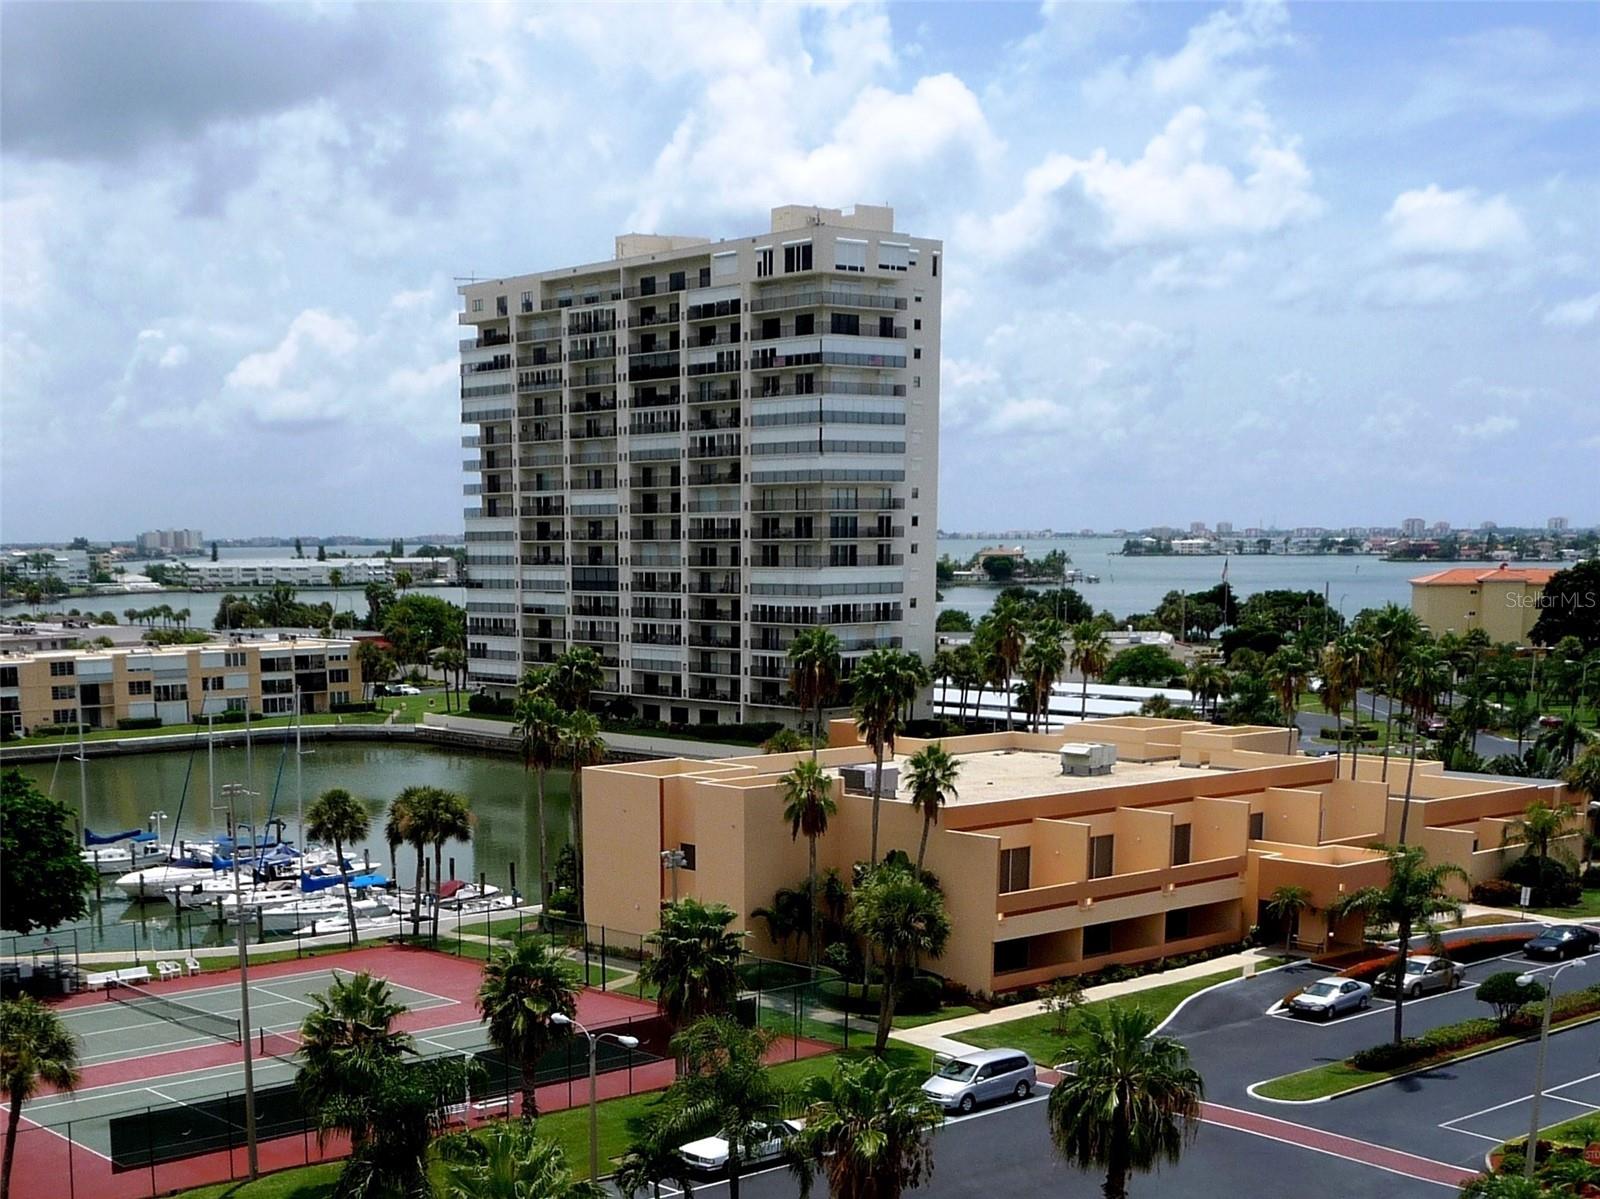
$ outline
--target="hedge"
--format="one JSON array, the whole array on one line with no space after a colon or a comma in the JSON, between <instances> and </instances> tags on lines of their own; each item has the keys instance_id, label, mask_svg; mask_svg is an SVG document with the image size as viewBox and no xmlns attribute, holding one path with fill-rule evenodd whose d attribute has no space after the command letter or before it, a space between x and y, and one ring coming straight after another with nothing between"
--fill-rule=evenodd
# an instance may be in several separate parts
<instances>
[{"instance_id":1,"label":"hedge","mask_svg":"<svg viewBox=\"0 0 1600 1199\"><path fill-rule=\"evenodd\" d=\"M882 984L847 983L841 980L827 979L818 984L819 994L839 1009L859 1014L875 1014L881 1008ZM933 976L919 975L913 977L900 991L895 1008L897 1013L911 1015L928 1013L939 1009L943 991L941 980Z\"/></svg>"},{"instance_id":2,"label":"hedge","mask_svg":"<svg viewBox=\"0 0 1600 1199\"><path fill-rule=\"evenodd\" d=\"M124 731L153 729L161 727L163 723L159 717L130 718L119 718L116 722L117 729Z\"/></svg>"},{"instance_id":3,"label":"hedge","mask_svg":"<svg viewBox=\"0 0 1600 1199\"><path fill-rule=\"evenodd\" d=\"M1351 1066L1364 1071L1391 1071L1419 1065L1512 1035L1527 1037L1539 1032L1544 1004L1536 1002L1524 1005L1503 1022L1488 1018L1477 1018L1433 1029L1419 1037L1408 1037L1397 1043L1390 1042L1359 1051L1348 1059ZM1600 983L1556 997L1552 1006L1552 1023L1600 1013Z\"/></svg>"},{"instance_id":4,"label":"hedge","mask_svg":"<svg viewBox=\"0 0 1600 1199\"><path fill-rule=\"evenodd\" d=\"M329 705L329 712L335 714L342 714L372 712L376 710L376 703L369 701L334 703Z\"/></svg>"}]
</instances>

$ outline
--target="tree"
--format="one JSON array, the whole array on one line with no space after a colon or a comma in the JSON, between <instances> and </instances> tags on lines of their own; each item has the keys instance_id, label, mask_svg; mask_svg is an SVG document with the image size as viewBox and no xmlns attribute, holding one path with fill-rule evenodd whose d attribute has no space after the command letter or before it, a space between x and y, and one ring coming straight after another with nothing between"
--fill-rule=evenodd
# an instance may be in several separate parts
<instances>
[{"instance_id":1,"label":"tree","mask_svg":"<svg viewBox=\"0 0 1600 1199\"><path fill-rule=\"evenodd\" d=\"M1352 631L1341 635L1334 643L1334 650L1340 664L1341 675L1348 690L1352 713L1351 766L1349 777L1353 779L1358 777L1360 726L1359 691L1371 666L1374 650L1371 640L1362 633Z\"/></svg>"},{"instance_id":2,"label":"tree","mask_svg":"<svg viewBox=\"0 0 1600 1199\"><path fill-rule=\"evenodd\" d=\"M1216 716L1216 706L1222 695L1227 693L1229 683L1227 674L1217 662L1208 657L1199 659L1186 675L1185 684L1199 704L1202 717L1209 703L1212 715Z\"/></svg>"},{"instance_id":3,"label":"tree","mask_svg":"<svg viewBox=\"0 0 1600 1199\"><path fill-rule=\"evenodd\" d=\"M1080 673L1082 683L1080 719L1087 719L1087 684L1090 678L1102 676L1109 662L1110 656L1109 642L1098 624L1091 622L1081 622L1071 628L1072 643L1070 659L1071 668Z\"/></svg>"},{"instance_id":4,"label":"tree","mask_svg":"<svg viewBox=\"0 0 1600 1199\"><path fill-rule=\"evenodd\" d=\"M319 541L315 556L317 561L321 562L327 560L327 555L326 546Z\"/></svg>"},{"instance_id":5,"label":"tree","mask_svg":"<svg viewBox=\"0 0 1600 1199\"><path fill-rule=\"evenodd\" d=\"M436 943L439 929L440 893L442 882L442 849L448 839L464 844L470 841L472 833L472 819L466 800L458 794L441 788L423 787L419 799L413 801L412 821L417 825L422 842L433 849L433 885L434 893L432 935Z\"/></svg>"},{"instance_id":6,"label":"tree","mask_svg":"<svg viewBox=\"0 0 1600 1199\"><path fill-rule=\"evenodd\" d=\"M1502 1024L1507 1024L1524 1004L1542 1001L1545 997L1545 988L1540 982L1531 979L1526 986L1518 981L1523 976L1517 971L1503 971L1489 976L1480 983L1474 998L1491 1006L1494 1010L1496 1019Z\"/></svg>"},{"instance_id":7,"label":"tree","mask_svg":"<svg viewBox=\"0 0 1600 1199\"><path fill-rule=\"evenodd\" d=\"M384 613L395 600L395 592L393 586L387 583L374 581L367 584L364 589L364 595L368 604L368 617L367 624L370 629L382 630Z\"/></svg>"},{"instance_id":8,"label":"tree","mask_svg":"<svg viewBox=\"0 0 1600 1199\"><path fill-rule=\"evenodd\" d=\"M960 609L949 608L940 611L936 619L936 632L970 632L974 626L970 614Z\"/></svg>"},{"instance_id":9,"label":"tree","mask_svg":"<svg viewBox=\"0 0 1600 1199\"><path fill-rule=\"evenodd\" d=\"M846 922L850 930L864 938L876 955L883 979L874 1053L883 1055L899 992L923 957L941 957L952 930L941 893L913 871L886 864L874 870L855 891L853 908Z\"/></svg>"},{"instance_id":10,"label":"tree","mask_svg":"<svg viewBox=\"0 0 1600 1199\"><path fill-rule=\"evenodd\" d=\"M376 695L375 687L392 676L394 669L392 661L378 642L371 639L362 639L355 644L355 655L367 698L372 699Z\"/></svg>"},{"instance_id":11,"label":"tree","mask_svg":"<svg viewBox=\"0 0 1600 1199\"><path fill-rule=\"evenodd\" d=\"M1453 880L1464 884L1469 880L1463 870L1449 863L1429 864L1425 850L1416 846L1384 847L1389 859L1390 877L1383 886L1368 887L1344 894L1328 909L1335 921L1353 914L1361 916L1368 930L1397 929L1398 953L1395 968L1396 978L1403 978L1412 937L1419 929L1434 945L1439 943L1435 919L1442 916L1460 917L1460 905L1446 889ZM1397 988L1394 1010L1393 1043L1400 1044L1403 1034L1404 989Z\"/></svg>"},{"instance_id":12,"label":"tree","mask_svg":"<svg viewBox=\"0 0 1600 1199\"><path fill-rule=\"evenodd\" d=\"M1053 618L1043 618L1036 622L1020 663L1026 681L1031 684L1033 696L1032 718L1035 731L1047 731L1049 703L1053 685L1060 676L1066 663L1066 654L1061 643L1064 630Z\"/></svg>"},{"instance_id":13,"label":"tree","mask_svg":"<svg viewBox=\"0 0 1600 1199\"><path fill-rule=\"evenodd\" d=\"M763 754L795 753L815 746L815 739L805 735L790 727L780 727L760 745Z\"/></svg>"},{"instance_id":14,"label":"tree","mask_svg":"<svg viewBox=\"0 0 1600 1199\"><path fill-rule=\"evenodd\" d=\"M408 1008L394 1000L389 982L364 971L344 979L336 973L328 990L309 996L312 1008L301 1023L301 1063L294 1083L308 1110L319 1113L319 1127L324 1131L345 1131L358 1150L374 1135L371 1113L358 1102L338 1107L338 1119L321 1119L323 1110L347 1097L359 1099L373 1090L388 1066L414 1054L414 1043L409 1034L396 1030L393 1024Z\"/></svg>"},{"instance_id":15,"label":"tree","mask_svg":"<svg viewBox=\"0 0 1600 1199\"><path fill-rule=\"evenodd\" d=\"M574 1179L560 1143L540 1138L531 1122L502 1122L475 1133L461 1133L437 1142L444 1173L443 1192L445 1199L605 1199L607 1192L598 1182Z\"/></svg>"},{"instance_id":16,"label":"tree","mask_svg":"<svg viewBox=\"0 0 1600 1199\"><path fill-rule=\"evenodd\" d=\"M956 780L961 768L961 761L947 752L941 743L933 743L913 754L907 764L907 785L911 793L912 807L924 818L915 869L921 874L931 827L938 822L939 812L945 804L958 796Z\"/></svg>"},{"instance_id":17,"label":"tree","mask_svg":"<svg viewBox=\"0 0 1600 1199\"><path fill-rule=\"evenodd\" d=\"M1146 644L1126 649L1111 659L1104 673L1104 682L1140 686L1172 685L1172 681L1183 677L1185 668L1160 645Z\"/></svg>"},{"instance_id":18,"label":"tree","mask_svg":"<svg viewBox=\"0 0 1600 1199\"><path fill-rule=\"evenodd\" d=\"M1540 596L1540 613L1529 634L1530 640L1541 645L1554 645L1567 636L1576 637L1586 652L1600 648L1600 606L1595 597L1600 594L1600 558L1592 558L1554 573Z\"/></svg>"},{"instance_id":19,"label":"tree","mask_svg":"<svg viewBox=\"0 0 1600 1199\"><path fill-rule=\"evenodd\" d=\"M1343 708L1345 701L1352 697L1347 665L1338 649L1337 642L1331 642L1321 650L1318 675L1320 680L1319 698L1324 711L1332 713L1336 719L1336 772L1339 765L1344 741L1343 732Z\"/></svg>"},{"instance_id":20,"label":"tree","mask_svg":"<svg viewBox=\"0 0 1600 1199\"><path fill-rule=\"evenodd\" d=\"M71 816L65 805L51 799L17 769L11 767L0 778L0 927L22 934L81 918L87 911L87 891L97 882L94 868L83 860L74 835L70 830Z\"/></svg>"},{"instance_id":21,"label":"tree","mask_svg":"<svg viewBox=\"0 0 1600 1199\"><path fill-rule=\"evenodd\" d=\"M723 903L704 904L691 897L663 907L660 928L644 938L654 951L639 968L642 981L657 988L657 1005L679 1028L702 1016L723 1014L730 1011L741 987L737 968L743 949L743 933L729 929L737 915Z\"/></svg>"},{"instance_id":22,"label":"tree","mask_svg":"<svg viewBox=\"0 0 1600 1199\"><path fill-rule=\"evenodd\" d=\"M385 826L385 837L391 849L391 857L402 842L410 846L416 853L416 868L412 922L412 936L419 936L423 904L423 876L426 858L426 849L432 830L431 820L434 788L420 785L404 788L391 804Z\"/></svg>"},{"instance_id":23,"label":"tree","mask_svg":"<svg viewBox=\"0 0 1600 1199\"><path fill-rule=\"evenodd\" d=\"M4 1088L8 1108L3 1156L0 1166L0 1199L9 1199L16 1143L23 1106L45 1085L59 1091L72 1091L78 1083L78 1044L59 1014L27 996L13 1001L0 1002L0 1082Z\"/></svg>"},{"instance_id":24,"label":"tree","mask_svg":"<svg viewBox=\"0 0 1600 1199\"><path fill-rule=\"evenodd\" d=\"M853 708L858 731L874 751L875 767L872 800L869 862L877 862L879 817L885 753L901 729L901 703L916 692L915 673L912 668L915 658L898 650L879 648L859 660L851 677L853 692Z\"/></svg>"},{"instance_id":25,"label":"tree","mask_svg":"<svg viewBox=\"0 0 1600 1199\"><path fill-rule=\"evenodd\" d=\"M1273 891L1265 908L1266 914L1283 925L1285 954L1290 951L1294 932L1301 912L1310 908L1311 893L1307 888L1295 885L1281 885Z\"/></svg>"},{"instance_id":26,"label":"tree","mask_svg":"<svg viewBox=\"0 0 1600 1199\"><path fill-rule=\"evenodd\" d=\"M694 1183L698 1180L682 1156L678 1153L676 1144L670 1142L656 1129L645 1123L619 1161L613 1182L619 1193L630 1199L636 1199L640 1192L649 1191L655 1199L661 1199L662 1184L675 1184L684 1195L692 1197Z\"/></svg>"},{"instance_id":27,"label":"tree","mask_svg":"<svg viewBox=\"0 0 1600 1199\"><path fill-rule=\"evenodd\" d=\"M671 1047L684 1065L678 1079L671 1084L646 1128L646 1142L677 1144L696 1137L717 1134L729 1145L727 1180L729 1199L738 1199L744 1160L751 1146L763 1138L787 1096L778 1080L766 1069L765 1057L779 1034L763 1027L747 1028L724 1016L709 1016L696 1021L673 1038Z\"/></svg>"},{"instance_id":28,"label":"tree","mask_svg":"<svg viewBox=\"0 0 1600 1199\"><path fill-rule=\"evenodd\" d=\"M991 647L995 660L991 665L997 668L989 676L989 682L1002 690L1007 702L1006 727L1009 732L1012 724L1010 681L1016 673L1026 641L1026 611L1015 599L1002 595L982 624L990 629Z\"/></svg>"},{"instance_id":29,"label":"tree","mask_svg":"<svg viewBox=\"0 0 1600 1199\"><path fill-rule=\"evenodd\" d=\"M1402 845L1406 839L1421 726L1437 709L1438 699L1448 684L1448 667L1430 645L1417 644L1407 651L1393 675L1390 690L1390 710L1396 698L1408 707L1410 729L1407 776L1403 800L1399 839Z\"/></svg>"},{"instance_id":30,"label":"tree","mask_svg":"<svg viewBox=\"0 0 1600 1199\"><path fill-rule=\"evenodd\" d=\"M1386 781L1390 752L1390 736L1394 714L1396 683L1401 663L1412 648L1426 634L1420 621L1410 609L1390 601L1371 618L1371 636L1375 650L1374 667L1386 685L1388 700L1386 704L1384 745L1381 778Z\"/></svg>"},{"instance_id":31,"label":"tree","mask_svg":"<svg viewBox=\"0 0 1600 1199\"><path fill-rule=\"evenodd\" d=\"M216 563L219 559L218 543L213 539L210 548L210 560Z\"/></svg>"},{"instance_id":32,"label":"tree","mask_svg":"<svg viewBox=\"0 0 1600 1199\"><path fill-rule=\"evenodd\" d=\"M559 760L565 723L561 711L547 695L536 692L519 698L514 709L515 727L519 741L519 747L525 770L536 771L536 834L538 845L539 903L543 906L549 899L549 883L545 793L546 772Z\"/></svg>"},{"instance_id":33,"label":"tree","mask_svg":"<svg viewBox=\"0 0 1600 1199\"><path fill-rule=\"evenodd\" d=\"M578 646L564 652L554 663L552 674L553 699L565 710L586 709L592 692L602 684L604 676L600 658L594 650L584 646Z\"/></svg>"},{"instance_id":34,"label":"tree","mask_svg":"<svg viewBox=\"0 0 1600 1199\"><path fill-rule=\"evenodd\" d=\"M1600 799L1600 743L1591 743L1567 770L1564 777L1570 789L1582 796L1586 796L1590 804Z\"/></svg>"},{"instance_id":35,"label":"tree","mask_svg":"<svg viewBox=\"0 0 1600 1199\"><path fill-rule=\"evenodd\" d=\"M491 1043L519 1068L522 1091L522 1113L525 1119L537 1116L537 1065L549 1048L571 1032L570 1026L554 1023L551 1018L558 1013L570 1019L576 1016L577 978L571 966L543 942L530 936L518 938L513 944L493 951L484 969L477 1000Z\"/></svg>"},{"instance_id":36,"label":"tree","mask_svg":"<svg viewBox=\"0 0 1600 1199\"><path fill-rule=\"evenodd\" d=\"M365 1092L340 1094L329 1099L318 1112L320 1130L344 1128L357 1119L371 1126L371 1135L346 1161L332 1192L342 1199L432 1199L434 1192L429 1175L429 1150L435 1136L444 1128L446 1112L466 1094L482 1071L473 1061L452 1056L411 1063L385 1062L374 1074Z\"/></svg>"},{"instance_id":37,"label":"tree","mask_svg":"<svg viewBox=\"0 0 1600 1199\"><path fill-rule=\"evenodd\" d=\"M1177 1040L1156 1034L1157 1019L1141 1006L1113 1004L1102 1014L1086 1008L1081 1015L1077 1072L1051 1090L1046 1112L1052 1141L1058 1153L1074 1167L1106 1170L1103 1192L1106 1199L1126 1199L1129 1172L1147 1172L1164 1163L1176 1163L1197 1132L1203 1098L1203 1080L1189 1063L1188 1051Z\"/></svg>"},{"instance_id":38,"label":"tree","mask_svg":"<svg viewBox=\"0 0 1600 1199\"><path fill-rule=\"evenodd\" d=\"M816 925L817 840L826 833L829 820L838 812L832 791L832 779L814 759L798 763L779 780L784 789L784 820L790 824L792 839L804 833L808 840L808 896L809 900L808 943L808 961L814 972L817 965L819 950Z\"/></svg>"},{"instance_id":39,"label":"tree","mask_svg":"<svg viewBox=\"0 0 1600 1199\"><path fill-rule=\"evenodd\" d=\"M342 788L332 788L321 793L307 813L306 835L311 839L322 842L332 841L341 871L345 862L344 846L365 839L371 826L366 805ZM356 946L359 940L355 914L353 892L347 881L344 887L351 945Z\"/></svg>"},{"instance_id":40,"label":"tree","mask_svg":"<svg viewBox=\"0 0 1600 1199\"><path fill-rule=\"evenodd\" d=\"M329 584L334 594L334 607L337 612L338 606L338 593L344 582L344 571L340 568L331 568L328 574Z\"/></svg>"},{"instance_id":41,"label":"tree","mask_svg":"<svg viewBox=\"0 0 1600 1199\"><path fill-rule=\"evenodd\" d=\"M385 607L381 627L384 636L393 646L397 656L406 663L415 665L427 662L436 649L461 645L465 632L465 611L460 607L433 595L403 595Z\"/></svg>"},{"instance_id":42,"label":"tree","mask_svg":"<svg viewBox=\"0 0 1600 1199\"><path fill-rule=\"evenodd\" d=\"M1299 737L1296 715L1299 696L1309 683L1311 667L1299 650L1289 646L1284 646L1275 651L1267 660L1265 680L1284 713L1285 723L1290 732L1287 753L1294 754Z\"/></svg>"},{"instance_id":43,"label":"tree","mask_svg":"<svg viewBox=\"0 0 1600 1199\"><path fill-rule=\"evenodd\" d=\"M578 708L567 717L560 738L560 754L569 766L571 773L569 792L569 832L577 866L574 891L580 916L583 909L583 800L582 773L584 769L604 762L609 749L601 733L598 719L590 712Z\"/></svg>"},{"instance_id":44,"label":"tree","mask_svg":"<svg viewBox=\"0 0 1600 1199\"><path fill-rule=\"evenodd\" d=\"M809 1199L814 1172L824 1177L831 1199L897 1199L905 1190L917 1188L930 1178L935 1164L928 1136L943 1122L943 1110L921 1090L923 1071L894 1066L877 1057L853 1062L838 1060L832 1077L812 1076L805 1088L805 1126L790 1141L791 1166L800 1178L802 1199Z\"/></svg>"},{"instance_id":45,"label":"tree","mask_svg":"<svg viewBox=\"0 0 1600 1199\"><path fill-rule=\"evenodd\" d=\"M789 646L789 687L801 709L814 714L812 737L812 762L816 761L818 740L825 736L823 725L823 708L833 699L838 687L840 671L840 643L838 637L825 627L819 626L799 632Z\"/></svg>"},{"instance_id":46,"label":"tree","mask_svg":"<svg viewBox=\"0 0 1600 1199\"><path fill-rule=\"evenodd\" d=\"M395 587L403 597L413 584L414 578L412 571L403 568L394 571L393 576Z\"/></svg>"},{"instance_id":47,"label":"tree","mask_svg":"<svg viewBox=\"0 0 1600 1199\"><path fill-rule=\"evenodd\" d=\"M1547 877L1556 854L1554 842L1576 830L1577 816L1575 808L1569 804L1550 806L1536 801L1528 806L1522 816L1512 821L1505 827L1505 842L1521 842L1524 847L1524 857L1531 858L1538 862L1538 877L1542 884Z\"/></svg>"},{"instance_id":48,"label":"tree","mask_svg":"<svg viewBox=\"0 0 1600 1199\"><path fill-rule=\"evenodd\" d=\"M1017 569L1017 561L1010 556L1000 555L992 555L982 559L980 566L991 582L1004 582L1012 578Z\"/></svg>"}]
</instances>

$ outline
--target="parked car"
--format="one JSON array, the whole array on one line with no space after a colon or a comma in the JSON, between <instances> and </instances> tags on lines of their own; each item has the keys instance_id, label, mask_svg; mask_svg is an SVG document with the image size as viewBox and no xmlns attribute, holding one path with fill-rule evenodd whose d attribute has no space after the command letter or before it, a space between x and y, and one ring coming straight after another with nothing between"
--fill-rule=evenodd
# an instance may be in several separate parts
<instances>
[{"instance_id":1,"label":"parked car","mask_svg":"<svg viewBox=\"0 0 1600 1199\"><path fill-rule=\"evenodd\" d=\"M1449 959L1424 955L1414 955L1407 958L1405 969L1404 994L1406 998L1414 998L1429 992L1453 990L1464 981L1464 968ZM1395 972L1392 968L1383 972L1376 981L1375 988L1378 994L1391 995L1396 992Z\"/></svg>"},{"instance_id":2,"label":"parked car","mask_svg":"<svg viewBox=\"0 0 1600 1199\"><path fill-rule=\"evenodd\" d=\"M787 1138L804 1128L804 1121L790 1119L761 1127L759 1138L746 1146L742 1158L746 1165L760 1165L782 1156ZM729 1161L729 1146L727 1140L719 1136L711 1136L679 1146L678 1154L691 1169L709 1174L720 1173L726 1169Z\"/></svg>"},{"instance_id":3,"label":"parked car","mask_svg":"<svg viewBox=\"0 0 1600 1199\"><path fill-rule=\"evenodd\" d=\"M1420 725L1421 731L1430 736L1436 737L1445 732L1447 725L1446 719L1438 717L1432 717L1424 720Z\"/></svg>"},{"instance_id":4,"label":"parked car","mask_svg":"<svg viewBox=\"0 0 1600 1199\"><path fill-rule=\"evenodd\" d=\"M1318 1018L1326 1021L1345 1011L1366 1009L1370 1004L1373 988L1368 984L1358 980L1334 977L1317 981L1304 989L1289 1002L1288 1009L1291 1014Z\"/></svg>"},{"instance_id":5,"label":"parked car","mask_svg":"<svg viewBox=\"0 0 1600 1199\"><path fill-rule=\"evenodd\" d=\"M1563 716L1552 714L1546 714L1539 716L1538 723L1541 727L1548 728L1555 728L1560 727L1564 722Z\"/></svg>"},{"instance_id":6,"label":"parked car","mask_svg":"<svg viewBox=\"0 0 1600 1199\"><path fill-rule=\"evenodd\" d=\"M1558 925L1548 927L1537 936L1526 942L1523 948L1526 956L1536 958L1562 959L1580 956L1593 952L1600 941L1600 934L1588 927L1579 925Z\"/></svg>"},{"instance_id":7,"label":"parked car","mask_svg":"<svg viewBox=\"0 0 1600 1199\"><path fill-rule=\"evenodd\" d=\"M1028 1097L1036 1082L1036 1067L1028 1055L1018 1050L1001 1048L973 1052L952 1057L940 1064L937 1072L922 1084L923 1092L946 1109L970 1113L978 1103L1012 1097L1020 1100Z\"/></svg>"},{"instance_id":8,"label":"parked car","mask_svg":"<svg viewBox=\"0 0 1600 1199\"><path fill-rule=\"evenodd\" d=\"M387 694L393 696L411 696L420 695L421 691L418 687L408 684L391 684L387 686Z\"/></svg>"}]
</instances>

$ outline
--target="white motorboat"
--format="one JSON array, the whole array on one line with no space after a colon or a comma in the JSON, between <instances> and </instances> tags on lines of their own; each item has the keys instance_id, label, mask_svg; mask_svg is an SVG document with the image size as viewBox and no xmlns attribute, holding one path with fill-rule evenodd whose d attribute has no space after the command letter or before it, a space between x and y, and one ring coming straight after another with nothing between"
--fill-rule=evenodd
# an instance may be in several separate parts
<instances>
[{"instance_id":1,"label":"white motorboat","mask_svg":"<svg viewBox=\"0 0 1600 1199\"><path fill-rule=\"evenodd\" d=\"M438 905L442 911L458 910L470 906L476 906L482 901L499 895L500 888L492 884L481 886L459 880L448 880L439 887Z\"/></svg>"},{"instance_id":2,"label":"white motorboat","mask_svg":"<svg viewBox=\"0 0 1600 1199\"><path fill-rule=\"evenodd\" d=\"M168 864L157 864L131 871L116 878L114 885L132 900L170 900L169 891L209 882L218 876L218 870L210 866L187 866Z\"/></svg>"},{"instance_id":3,"label":"white motorboat","mask_svg":"<svg viewBox=\"0 0 1600 1199\"><path fill-rule=\"evenodd\" d=\"M262 927L268 931L293 931L305 926L338 920L348 932L348 911L343 893L330 894L323 892L310 899L263 908L260 916ZM354 906L358 922L391 916L392 910L386 898L381 897L355 898Z\"/></svg>"},{"instance_id":4,"label":"white motorboat","mask_svg":"<svg viewBox=\"0 0 1600 1199\"><path fill-rule=\"evenodd\" d=\"M169 860L170 848L160 843L154 834L135 830L120 835L114 840L107 838L96 838L89 847L80 851L80 856L103 876L111 875L119 876L143 866L155 866ZM93 832L87 835L95 839Z\"/></svg>"}]
</instances>

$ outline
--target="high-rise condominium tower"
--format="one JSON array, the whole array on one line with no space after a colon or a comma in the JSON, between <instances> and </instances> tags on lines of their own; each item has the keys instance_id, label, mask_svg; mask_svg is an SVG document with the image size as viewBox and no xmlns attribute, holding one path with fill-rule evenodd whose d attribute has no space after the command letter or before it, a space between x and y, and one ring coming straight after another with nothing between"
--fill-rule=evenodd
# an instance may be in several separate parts
<instances>
[{"instance_id":1,"label":"high-rise condominium tower","mask_svg":"<svg viewBox=\"0 0 1600 1199\"><path fill-rule=\"evenodd\" d=\"M892 208L859 206L852 211L793 206L773 209L770 233L728 240L648 235L620 235L613 260L464 285L462 322L476 332L461 344L462 418L468 432L466 535L473 590L468 601L469 679L500 693L513 688L523 671L580 644L593 648L604 662L603 696L625 697L642 718L693 723L778 719L786 714L787 646L802 628L826 624L842 641L845 667L875 647L897 646L931 659L934 634L942 242L895 233Z\"/></svg>"}]
</instances>

